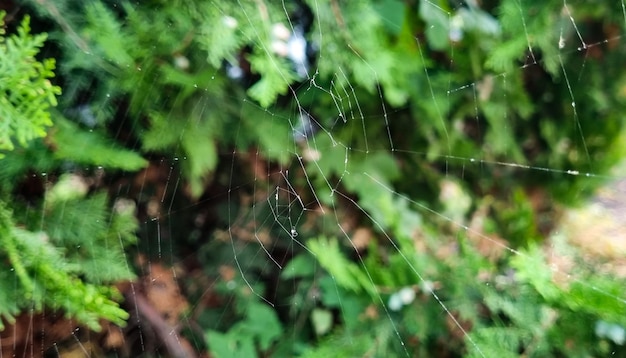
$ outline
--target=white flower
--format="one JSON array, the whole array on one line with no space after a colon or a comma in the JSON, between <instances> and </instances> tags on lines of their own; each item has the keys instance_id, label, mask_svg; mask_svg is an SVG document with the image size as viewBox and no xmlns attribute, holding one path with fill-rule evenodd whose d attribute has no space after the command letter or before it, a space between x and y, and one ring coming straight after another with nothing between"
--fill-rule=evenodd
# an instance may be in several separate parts
<instances>
[{"instance_id":1,"label":"white flower","mask_svg":"<svg viewBox=\"0 0 626 358\"><path fill-rule=\"evenodd\" d=\"M287 57L289 53L289 49L286 43L282 41L276 40L274 41L273 41L271 45L272 51L276 54L281 57Z\"/></svg>"},{"instance_id":2,"label":"white flower","mask_svg":"<svg viewBox=\"0 0 626 358\"><path fill-rule=\"evenodd\" d=\"M414 301L416 295L414 289L410 287L403 287L398 293L399 296L401 300L404 305L408 305Z\"/></svg>"},{"instance_id":3,"label":"white flower","mask_svg":"<svg viewBox=\"0 0 626 358\"><path fill-rule=\"evenodd\" d=\"M278 39L283 41L287 41L291 36L291 32L284 24L280 23L277 23L273 25L272 30L272 34L275 39Z\"/></svg>"},{"instance_id":4,"label":"white flower","mask_svg":"<svg viewBox=\"0 0 626 358\"><path fill-rule=\"evenodd\" d=\"M238 25L238 23L236 19L230 16L224 16L222 19L223 24L227 27L231 29L233 29L237 27Z\"/></svg>"},{"instance_id":5,"label":"white flower","mask_svg":"<svg viewBox=\"0 0 626 358\"><path fill-rule=\"evenodd\" d=\"M398 311L402 309L403 304L402 300L398 294L399 293L393 293L389 298L388 304L388 308L392 311Z\"/></svg>"},{"instance_id":6,"label":"white flower","mask_svg":"<svg viewBox=\"0 0 626 358\"><path fill-rule=\"evenodd\" d=\"M176 55L174 58L174 66L179 69L183 70L187 70L189 68L190 64L188 58L182 55Z\"/></svg>"},{"instance_id":7,"label":"white flower","mask_svg":"<svg viewBox=\"0 0 626 358\"><path fill-rule=\"evenodd\" d=\"M403 306L407 305L414 301L416 296L414 288L409 287L404 287L397 292L391 295L388 302L388 308L392 311L397 311L401 310Z\"/></svg>"},{"instance_id":8,"label":"white flower","mask_svg":"<svg viewBox=\"0 0 626 358\"><path fill-rule=\"evenodd\" d=\"M287 44L288 48L288 57L296 64L298 75L302 77L306 77L308 67L306 50L307 46L307 42L302 33L298 32L294 32L293 36L290 37Z\"/></svg>"}]
</instances>

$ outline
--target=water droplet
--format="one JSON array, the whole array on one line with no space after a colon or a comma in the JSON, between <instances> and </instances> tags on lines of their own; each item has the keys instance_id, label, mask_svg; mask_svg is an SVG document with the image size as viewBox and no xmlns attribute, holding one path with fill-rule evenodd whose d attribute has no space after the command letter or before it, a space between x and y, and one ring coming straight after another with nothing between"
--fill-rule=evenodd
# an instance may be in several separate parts
<instances>
[{"instance_id":1,"label":"water droplet","mask_svg":"<svg viewBox=\"0 0 626 358\"><path fill-rule=\"evenodd\" d=\"M292 227L290 233L291 237L294 238L298 236L298 233L295 227Z\"/></svg>"},{"instance_id":2,"label":"water droplet","mask_svg":"<svg viewBox=\"0 0 626 358\"><path fill-rule=\"evenodd\" d=\"M214 80L215 78L215 76L211 76L211 79Z\"/></svg>"},{"instance_id":3,"label":"water droplet","mask_svg":"<svg viewBox=\"0 0 626 358\"><path fill-rule=\"evenodd\" d=\"M174 157L174 161L178 161L180 159L178 157Z\"/></svg>"},{"instance_id":4,"label":"water droplet","mask_svg":"<svg viewBox=\"0 0 626 358\"><path fill-rule=\"evenodd\" d=\"M475 159L474 158L470 158L470 162L475 162Z\"/></svg>"},{"instance_id":5,"label":"water droplet","mask_svg":"<svg viewBox=\"0 0 626 358\"><path fill-rule=\"evenodd\" d=\"M576 106L575 102L571 102L571 105L574 109Z\"/></svg>"},{"instance_id":6,"label":"water droplet","mask_svg":"<svg viewBox=\"0 0 626 358\"><path fill-rule=\"evenodd\" d=\"M198 88L198 85L196 84L194 84L194 88Z\"/></svg>"}]
</instances>

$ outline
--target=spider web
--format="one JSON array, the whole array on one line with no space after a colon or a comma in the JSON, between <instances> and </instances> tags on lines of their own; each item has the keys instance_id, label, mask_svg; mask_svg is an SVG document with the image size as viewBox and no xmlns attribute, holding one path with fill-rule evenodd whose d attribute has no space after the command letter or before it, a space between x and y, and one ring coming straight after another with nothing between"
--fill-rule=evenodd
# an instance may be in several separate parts
<instances>
[{"instance_id":1,"label":"spider web","mask_svg":"<svg viewBox=\"0 0 626 358\"><path fill-rule=\"evenodd\" d=\"M528 49L526 61L510 71L495 73L466 84L438 83L426 62L427 39L414 38L422 63L427 86L423 91L423 101L431 103L433 121L438 122L441 149L435 150L406 142L394 121L401 109L390 105L373 65L346 39L352 63L365 69L374 85L373 94L363 95L345 67L338 66L330 81L320 81L319 59L333 58L319 19L313 18L312 30L306 34L299 19L282 3L288 23L273 27L274 46L262 50L286 58L301 81L288 87L286 96L292 103L290 110L262 106L247 97L238 98L241 116L255 115L260 126L264 123L288 123L288 147L256 147L222 152L209 189L198 201L187 199L182 164L187 157L166 157L150 166L164 184L155 192L149 192L152 172L146 170L134 178L140 187L135 201L145 204L141 225L140 254L128 250L127 259L143 269L144 280L163 286L169 303L181 299L179 327L160 319L134 284L129 287L128 307L138 313L130 318L127 334L143 352L183 356L208 349L199 330L218 330L236 319L231 313L245 294L266 306L284 312L325 302L323 283L313 280L307 302L289 301L302 278L295 272L303 268L292 263L297 259L313 272L328 269L337 258L333 247L335 242L363 273L365 292L380 315L388 321L401 356L413 356L398 314L416 299L433 300L439 307L441 320L450 322L450 330L458 332L472 356L490 356L486 348L476 341L458 311L462 303L448 301L447 282L434 278L432 271L403 247L407 238L420 248L423 222L435 222L446 230L444 237L473 237L477 246L526 258L530 255L505 239L492 235L453 207L464 208L467 195L461 185L468 171L480 168L480 176L494 181L503 170L515 170L530 175L547 173L553 182L579 176L616 181L626 178L622 170L607 174L595 174L586 133L581 126L578 93L588 90L584 61L578 73L566 72L565 57L579 54L584 57L606 46L624 46L622 32L593 44L584 40L573 2L564 1L559 16L562 20L553 57L541 58L526 24L529 16L522 0L518 4ZM507 89L507 81L520 72L531 76L534 70L548 63L557 64L571 99L571 115L567 125L576 127L577 137L569 138L587 158L581 167L565 169L514 160L494 159L481 150L470 157L457 154L450 144L455 131L453 118L447 118L446 106L463 98L474 111L477 130L483 125L479 107L494 87ZM406 161L403 165L429 160L445 174L444 185L434 189L441 205L435 206L422 198L409 195L388 181L385 174L397 169L384 162L388 158ZM389 255L400 258L387 265L402 265L409 276L405 287L381 288L367 255L373 241L387 248ZM458 14L476 5L469 1L450 12L427 0L424 4L429 13L447 20L450 40L461 41L465 35ZM339 306L335 319L341 321L350 309L346 279L329 272ZM78 327L71 334L85 356L95 356L88 340ZM318 119L310 97L320 98L332 108L333 115ZM222 68L233 82L245 78L245 66L231 63ZM374 206L396 205L400 229L381 212L371 211ZM584 286L586 282L576 277L569 266L552 265L554 272ZM370 203L361 195L369 190L393 201ZM199 261L219 260L219 272L205 272ZM626 296L592 288L626 307ZM421 256L433 261L447 259L426 247ZM263 46L264 29L257 28L250 44ZM376 113L368 112L366 102L375 99L381 104ZM248 136L244 121L237 125L237 139ZM560 244L552 244L553 256L569 256L569 251L559 252ZM446 53L453 67L456 56L453 45ZM178 243L181 232L187 236L189 250ZM120 186L117 200L128 197L128 188ZM615 9L621 11L626 25L626 8L624 0ZM501 122L504 127L514 126L506 112ZM199 329L197 322L209 320L214 325ZM251 18L242 4L238 18ZM314 0L310 9L315 13L323 6ZM442 239L441 249L458 247ZM276 142L284 143L284 133L277 131ZM390 26L398 26L393 19L380 16ZM293 74L280 73L285 84ZM291 330L303 329L300 323L292 323ZM224 21L236 21L228 14L224 14ZM484 220L486 216L474 215L475 220ZM270 283L267 277L280 278Z\"/></svg>"}]
</instances>

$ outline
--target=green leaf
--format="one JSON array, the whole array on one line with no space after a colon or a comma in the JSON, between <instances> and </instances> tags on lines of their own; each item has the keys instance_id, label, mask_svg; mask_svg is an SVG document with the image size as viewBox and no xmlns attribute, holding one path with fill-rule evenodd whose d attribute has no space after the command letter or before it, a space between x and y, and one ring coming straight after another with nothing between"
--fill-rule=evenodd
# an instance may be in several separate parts
<instances>
[{"instance_id":1,"label":"green leaf","mask_svg":"<svg viewBox=\"0 0 626 358\"><path fill-rule=\"evenodd\" d=\"M24 297L21 297L22 291L14 289L7 289L3 290L0 290L0 331L3 331L5 327L3 323L13 324L15 321L15 317L20 313L20 308L18 304ZM2 270L0 273L0 282L9 283L15 283L19 280L14 270ZM4 257L3 253L0 257Z\"/></svg>"},{"instance_id":2,"label":"green leaf","mask_svg":"<svg viewBox=\"0 0 626 358\"><path fill-rule=\"evenodd\" d=\"M20 308L34 308L39 311L45 306L54 309L62 309L69 316L74 317L92 329L97 330L101 329L99 319L103 318L119 325L124 325L128 315L112 298L119 298L119 293L114 289L85 282L78 278L76 265L72 265L67 262L58 248L51 244L46 234L42 232L33 232L16 227L4 203L0 201L0 239L2 243L0 254L8 259L8 263L17 276L13 288L20 296ZM15 310L10 307L6 310L0 307L0 313L5 316L11 316Z\"/></svg>"},{"instance_id":3,"label":"green leaf","mask_svg":"<svg viewBox=\"0 0 626 358\"><path fill-rule=\"evenodd\" d=\"M251 67L255 72L261 75L261 79L246 91L250 97L258 101L262 107L267 108L271 106L276 100L278 96L286 94L290 84L296 79L295 75L286 62L280 59L266 55L250 56Z\"/></svg>"},{"instance_id":4,"label":"green leaf","mask_svg":"<svg viewBox=\"0 0 626 358\"><path fill-rule=\"evenodd\" d=\"M236 53L244 43L244 37L239 24L240 20L228 15L219 14L221 17L214 17L209 21L205 21L200 30L203 36L199 41L207 48L207 61L214 67L219 69L222 65L224 59L232 64L236 64Z\"/></svg>"},{"instance_id":5,"label":"green leaf","mask_svg":"<svg viewBox=\"0 0 626 358\"><path fill-rule=\"evenodd\" d=\"M626 306L623 299L623 283L610 277L594 277L584 281L578 281L572 282L570 287L564 295L562 301L564 305L575 311L588 312L608 321L619 322L626 325Z\"/></svg>"},{"instance_id":6,"label":"green leaf","mask_svg":"<svg viewBox=\"0 0 626 358\"><path fill-rule=\"evenodd\" d=\"M12 35L8 38L4 38L4 30L0 31L0 151L7 150L13 150L16 143L24 147L31 140L45 136L47 128L52 125L49 108L57 105L56 96L61 93L60 87L52 85L49 79L54 77L55 60L50 59L39 62L36 57L46 38L46 34L30 35L30 18L26 16L17 30L17 35ZM4 12L0 12L0 27L3 27ZM4 155L0 152L0 158Z\"/></svg>"},{"instance_id":7,"label":"green leaf","mask_svg":"<svg viewBox=\"0 0 626 358\"><path fill-rule=\"evenodd\" d=\"M444 50L450 45L449 37L450 17L440 8L433 3L426 1L421 1L419 10L420 15L426 23L426 37L430 46L435 50Z\"/></svg>"},{"instance_id":8,"label":"green leaf","mask_svg":"<svg viewBox=\"0 0 626 358\"><path fill-rule=\"evenodd\" d=\"M161 150L177 144L185 130L186 122L173 116L166 116L159 112L154 111L149 114L150 122L150 127L147 131L143 133L142 140L143 149L147 151Z\"/></svg>"},{"instance_id":9,"label":"green leaf","mask_svg":"<svg viewBox=\"0 0 626 358\"><path fill-rule=\"evenodd\" d=\"M96 132L87 132L75 124L59 116L56 121L55 130L51 140L54 144L55 148L54 156L58 159L64 159L83 164L101 166L108 169L119 169L129 171L134 171L147 166L147 161L136 152L122 148L107 139Z\"/></svg>"},{"instance_id":10,"label":"green leaf","mask_svg":"<svg viewBox=\"0 0 626 358\"><path fill-rule=\"evenodd\" d=\"M373 4L374 9L378 12L381 17L387 20L383 23L389 31L395 35L399 35L401 31L401 25L405 19L406 6L402 1L396 0L384 0Z\"/></svg>"},{"instance_id":11,"label":"green leaf","mask_svg":"<svg viewBox=\"0 0 626 358\"><path fill-rule=\"evenodd\" d=\"M256 135L256 139L267 157L278 161L283 164L288 163L292 158L292 153L288 150L294 146L293 133L288 120L284 118L280 118L258 115L249 118L247 124L248 128Z\"/></svg>"},{"instance_id":12,"label":"green leaf","mask_svg":"<svg viewBox=\"0 0 626 358\"><path fill-rule=\"evenodd\" d=\"M261 349L266 350L271 347L272 342L278 338L282 332L282 326L274 310L265 304L257 301L252 301L247 308L247 317L246 321L239 324L243 332L254 337L258 342Z\"/></svg>"},{"instance_id":13,"label":"green leaf","mask_svg":"<svg viewBox=\"0 0 626 358\"><path fill-rule=\"evenodd\" d=\"M212 352L216 357L256 357L255 343L258 343L259 349L264 350L269 349L272 343L279 337L282 332L282 326L274 310L269 307L265 304L254 300L244 301L246 319L237 323L225 334L214 331L208 331L207 336Z\"/></svg>"},{"instance_id":14,"label":"green leaf","mask_svg":"<svg viewBox=\"0 0 626 358\"><path fill-rule=\"evenodd\" d=\"M533 245L522 255L517 255L511 259L511 266L517 270L516 274L520 281L528 283L548 302L555 302L562 294L561 290L555 285L552 279L552 272L548 266L543 255L537 246Z\"/></svg>"},{"instance_id":15,"label":"green leaf","mask_svg":"<svg viewBox=\"0 0 626 358\"><path fill-rule=\"evenodd\" d=\"M316 263L314 258L310 254L304 253L297 256L290 261L281 272L281 279L286 280L301 277L310 277L314 275L316 270Z\"/></svg>"},{"instance_id":16,"label":"green leaf","mask_svg":"<svg viewBox=\"0 0 626 358\"><path fill-rule=\"evenodd\" d=\"M359 292L364 289L370 293L373 289L371 283L357 265L347 260L340 250L336 239L330 239L323 237L310 240L306 243L309 250L315 254L315 258L319 261L320 265L329 272L340 286L354 292Z\"/></svg>"},{"instance_id":17,"label":"green leaf","mask_svg":"<svg viewBox=\"0 0 626 358\"><path fill-rule=\"evenodd\" d=\"M174 114L167 117L158 112L151 113L151 128L143 135L143 145L145 150L175 150L175 155L182 157L183 170L189 183L191 196L198 197L203 193L206 182L217 165L218 161L217 143L214 138L219 133L215 130L218 126L214 117L204 117L201 108L204 104L198 104L194 110L188 114L190 118L181 118Z\"/></svg>"},{"instance_id":18,"label":"green leaf","mask_svg":"<svg viewBox=\"0 0 626 358\"><path fill-rule=\"evenodd\" d=\"M528 336L528 332L514 328L487 327L478 329L470 333L466 340L470 351L469 357L496 357L509 358L520 357L517 353L518 349L523 345L523 339ZM469 338L473 338L474 344L469 342Z\"/></svg>"},{"instance_id":19,"label":"green leaf","mask_svg":"<svg viewBox=\"0 0 626 358\"><path fill-rule=\"evenodd\" d=\"M218 158L216 144L214 140L201 131L188 131L183 135L182 144L183 149L187 155L187 159L184 163L191 190L191 194L195 197L199 197L203 193L205 184L205 179L210 172L216 167Z\"/></svg>"},{"instance_id":20,"label":"green leaf","mask_svg":"<svg viewBox=\"0 0 626 358\"><path fill-rule=\"evenodd\" d=\"M340 332L340 334L332 335L322 341L313 349L305 351L301 358L317 358L324 357L343 358L366 357L370 356L377 357L381 356L392 357L396 357L387 351L386 354L381 355L371 354L375 352L377 347L380 348L380 343L376 338L366 334L353 335L349 333Z\"/></svg>"},{"instance_id":21,"label":"green leaf","mask_svg":"<svg viewBox=\"0 0 626 358\"><path fill-rule=\"evenodd\" d=\"M311 318L316 335L321 336L329 332L332 327L333 321L333 315L329 310L316 308L311 312Z\"/></svg>"},{"instance_id":22,"label":"green leaf","mask_svg":"<svg viewBox=\"0 0 626 358\"><path fill-rule=\"evenodd\" d=\"M120 24L113 13L100 2L98 1L88 3L85 9L85 17L88 22L99 25L91 28L86 35L93 41L99 43L100 50L103 50L105 58L113 62L119 67L134 66L133 58L126 50L130 47L126 43L127 37L123 36Z\"/></svg>"},{"instance_id":23,"label":"green leaf","mask_svg":"<svg viewBox=\"0 0 626 358\"><path fill-rule=\"evenodd\" d=\"M212 330L206 333L206 338L209 343L212 355L217 358L257 358L253 340L249 337L242 337L238 334L229 332L225 334Z\"/></svg>"},{"instance_id":24,"label":"green leaf","mask_svg":"<svg viewBox=\"0 0 626 358\"><path fill-rule=\"evenodd\" d=\"M61 198L57 195L51 194L47 197L43 228L49 236L50 241L59 247L67 250L65 258L92 283L108 283L125 279L132 279L134 276L127 266L124 252L126 245L134 244L136 240L135 232L138 226L135 216L134 207L130 209L120 209L119 200L112 214L107 208L108 198L103 192L86 198L78 197L65 197ZM67 185L68 180L63 180L55 185L50 192L54 193L59 191L58 187Z\"/></svg>"}]
</instances>

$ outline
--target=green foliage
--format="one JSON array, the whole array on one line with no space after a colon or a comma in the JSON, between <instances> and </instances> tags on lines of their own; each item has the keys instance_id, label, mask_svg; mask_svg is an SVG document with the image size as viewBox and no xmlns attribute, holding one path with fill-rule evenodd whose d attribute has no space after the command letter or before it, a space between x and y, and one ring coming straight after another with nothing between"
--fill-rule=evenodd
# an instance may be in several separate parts
<instances>
[{"instance_id":1,"label":"green foliage","mask_svg":"<svg viewBox=\"0 0 626 358\"><path fill-rule=\"evenodd\" d=\"M120 299L119 294L115 290L99 284L103 278L110 279L130 278L128 270L120 274L112 272L111 264L114 260L107 261L104 265L93 267L72 263L61 249L62 245L56 244L57 239L48 235L45 231L35 232L19 228L15 224L6 203L0 202L0 237L3 249L2 256L8 260L11 274L5 274L3 299L0 313L8 322L12 322L18 311L24 309L32 309L39 311L46 307L63 310L69 317L74 317L96 331L100 328L99 319L103 318L119 324L124 324L124 320L128 318L127 312L121 309L113 299ZM97 284L85 282L78 277L82 275L93 276ZM96 228L96 235L102 235L105 223ZM65 249L75 249L68 244ZM87 233L95 233L87 229Z\"/></svg>"},{"instance_id":2,"label":"green foliage","mask_svg":"<svg viewBox=\"0 0 626 358\"><path fill-rule=\"evenodd\" d=\"M309 248L319 261L321 266L325 268L331 275L338 285L348 290L358 292L368 287L368 281L366 276L361 270L358 265L347 260L338 248L338 244L336 240L329 240L323 237L316 240L312 239L307 242ZM370 287L369 292L373 294L374 290Z\"/></svg>"},{"instance_id":3,"label":"green foliage","mask_svg":"<svg viewBox=\"0 0 626 358\"><path fill-rule=\"evenodd\" d=\"M97 329L97 317L121 323L125 317L107 283L132 278L123 251L136 240L132 204L108 200L105 193L73 189L79 176L57 175L66 168L138 170L149 164L144 158L166 157L179 164L186 184L164 190L175 199L185 201L181 216L211 203L217 212L179 220L167 210L180 251L195 257L209 276L228 266L235 274L207 291L230 303L202 313L198 319L210 351L217 357L270 355L335 356L486 356L601 356L624 348L604 324L618 331L624 324L623 282L583 266L561 283L540 247L544 224L532 192L540 187L547 212L560 202L573 203L589 194L603 173L624 154L624 45L610 30L624 28L621 3L501 0L453 8L448 1L306 1L314 19L306 37L318 51L306 77L276 49L275 25L294 30L295 2L122 1L26 1L51 24L64 90L58 112L48 113L60 90L51 84L53 62L33 60L45 37L30 35L26 19L16 34L0 42L1 91L0 116L8 118L0 138L0 150L13 150L0 160L2 257L14 271L0 270L0 282L18 283L19 289L0 289L0 314L9 320L25 308L17 298L28 297L30 306L59 308ZM16 200L18 185L31 173L52 173L45 196L34 198L35 215ZM227 195L230 203L196 202L211 184ZM308 114L319 126L317 133L298 141L296 130ZM366 245L358 246L348 226L371 229ZM95 122L88 124L73 114L83 104L94 111ZM241 80L228 77L227 66L236 66L246 74ZM204 221L210 215L213 228L190 228L188 223ZM272 191L289 190L289 199L272 199ZM509 248L492 256L484 252L484 246ZM580 41L598 38L592 50ZM314 204L302 208L292 197Z\"/></svg>"},{"instance_id":4,"label":"green foliage","mask_svg":"<svg viewBox=\"0 0 626 358\"><path fill-rule=\"evenodd\" d=\"M218 284L215 289L220 295L229 296L231 303L226 307L219 307L215 310L204 311L202 319L208 319L210 328L205 331L205 337L212 355L222 358L231 357L257 357L259 352L268 352L272 351L284 333L284 325L279 319L276 311L254 293L263 289L262 285L256 284L252 286L254 291L252 292L245 278L237 274L229 281ZM222 323L227 323L224 328Z\"/></svg>"},{"instance_id":5,"label":"green foliage","mask_svg":"<svg viewBox=\"0 0 626 358\"><path fill-rule=\"evenodd\" d=\"M0 141L0 150L7 150L1 156L0 221L1 258L3 263L0 300L1 331L6 323L13 323L16 316L23 311L39 312L45 309L52 309L78 321L95 330L100 330L101 318L123 326L129 314L119 307L120 293L110 286L113 282L134 278L126 262L124 250L135 242L136 221L132 207L120 205L115 209L110 209L106 194L87 195L88 187L80 175L62 175L56 183L49 183L45 196L30 198L26 201L17 195L17 189L28 172L40 171L36 177L47 178L47 171L55 172L64 163L95 165L132 170L137 170L147 164L137 153L115 147L110 140L85 130L56 113L54 118L49 108L57 105L56 96L60 94L60 88L51 84L55 60L50 59L39 62L36 57L46 38L46 34L30 35L30 17L25 17L14 35L0 38L0 73L1 83L0 116L4 127ZM45 142L39 139L47 136Z\"/></svg>"},{"instance_id":6,"label":"green foliage","mask_svg":"<svg viewBox=\"0 0 626 358\"><path fill-rule=\"evenodd\" d=\"M121 148L97 132L81 130L79 126L59 116L56 120L52 134L49 140L55 147L54 154L54 158L62 160L68 160L78 164L96 165L108 168L115 168L123 170L132 171L145 167L148 163L136 152Z\"/></svg>"},{"instance_id":7,"label":"green foliage","mask_svg":"<svg viewBox=\"0 0 626 358\"><path fill-rule=\"evenodd\" d=\"M536 248L509 258L515 271L498 272L470 246L463 244L464 250L441 261L431 260L418 269L427 273L430 281L416 282L412 276L403 271L406 264L399 252L386 252L372 248L367 260L361 268L351 268L351 263L341 260L328 264L321 263L329 278L317 278L323 305L328 309L338 309L345 326L337 327L327 332L317 348L307 352L304 356L318 356L334 350L338 356L352 356L375 352L376 357L402 352L394 343L395 329L405 342L420 341L417 346L409 346L410 351L425 354L434 349L443 334L448 342L455 342L450 332L440 318L442 306L430 293L433 288L440 299L463 326L472 327L465 339L467 356L472 357L499 355L512 357L521 354L531 357L566 356L591 356L607 354L608 344L596 344L603 338L596 336L598 322L612 322L617 327L624 327L624 307L620 291L625 283L621 280L580 269L567 278L570 283L559 283L557 278L566 274L550 268L541 252ZM355 295L355 285L365 288L375 285L386 302L374 309ZM398 307L392 302L392 297L408 289L417 294ZM353 269L360 270L363 275L369 273L371 282L359 283L358 275L344 276ZM464 351L461 347L449 344L446 349ZM316 308L308 312L313 323ZM435 251L437 243L432 241L428 246ZM299 283L305 285L316 284L305 280ZM388 264L374 256L386 257ZM301 277L309 277L310 273L303 271ZM344 273L343 278L337 278L338 271ZM353 342L369 342L360 345Z\"/></svg>"},{"instance_id":8,"label":"green foliage","mask_svg":"<svg viewBox=\"0 0 626 358\"><path fill-rule=\"evenodd\" d=\"M515 275L495 286L496 290L483 290L486 295L484 301L491 311L502 318L492 326L478 328L468 336L480 347L487 347L483 354L494 354L498 352L507 356L512 351L519 351L530 357L561 356L599 356L609 354L609 346L604 337L598 336L595 327L601 322L614 322L618 328L624 326L624 306L619 295L624 282L608 276L594 274L585 270L577 270L566 278L564 273L550 268L538 248L534 247L528 251L512 258L511 266L516 269ZM479 356L475 351L471 356Z\"/></svg>"},{"instance_id":9,"label":"green foliage","mask_svg":"<svg viewBox=\"0 0 626 358\"><path fill-rule=\"evenodd\" d=\"M134 277L126 264L124 249L131 244L135 244L136 239L133 233L137 228L137 224L134 218L134 205L130 202L119 201L112 214L107 208L108 201L106 194L102 193L84 198L84 193L78 192L80 178L69 176L61 176L58 183L54 186L46 197L42 229L49 235L49 239L58 247L62 247L67 249L65 257L86 277L89 282L100 283L114 282ZM68 194L59 194L63 192Z\"/></svg>"},{"instance_id":10,"label":"green foliage","mask_svg":"<svg viewBox=\"0 0 626 358\"><path fill-rule=\"evenodd\" d=\"M54 75L55 59L49 59L39 62L35 57L46 38L46 34L30 35L30 18L26 17L22 22L16 33L5 38L4 21L5 12L0 12L0 66L0 131L0 151L10 151L14 149L16 143L21 146L26 146L29 141L46 136L46 128L53 124L48 109L57 105L56 96L61 93L60 87L54 85L49 81ZM5 154L0 152L0 158Z\"/></svg>"},{"instance_id":11,"label":"green foliage","mask_svg":"<svg viewBox=\"0 0 626 358\"><path fill-rule=\"evenodd\" d=\"M517 269L520 280L529 283L541 296L547 303L573 311L591 315L603 320L619 323L625 325L626 321L624 317L625 310L621 296L621 292L623 285L620 281L601 275L593 275L589 272L583 272L583 276L576 277L573 281L568 283L568 287L560 287L555 283L554 274L542 259L542 253L536 248L532 248L527 255L515 257L511 266Z\"/></svg>"},{"instance_id":12,"label":"green foliage","mask_svg":"<svg viewBox=\"0 0 626 358\"><path fill-rule=\"evenodd\" d=\"M207 339L211 344L211 350L214 355L220 358L235 357L241 357L252 358L257 357L256 349L263 351L268 350L272 344L280 335L282 331L282 326L276 315L275 311L266 305L255 300L247 299L247 301L241 309L244 319L235 324L225 333L214 331L207 331Z\"/></svg>"}]
</instances>

